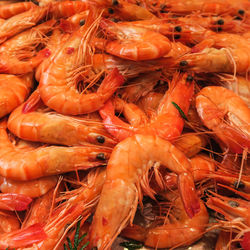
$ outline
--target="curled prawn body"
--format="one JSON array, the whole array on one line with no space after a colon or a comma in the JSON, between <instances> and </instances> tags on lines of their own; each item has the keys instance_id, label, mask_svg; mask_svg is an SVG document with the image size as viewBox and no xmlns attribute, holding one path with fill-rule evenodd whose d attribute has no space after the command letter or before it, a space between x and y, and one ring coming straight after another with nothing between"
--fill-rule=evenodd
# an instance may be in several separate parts
<instances>
[{"instance_id":1,"label":"curled prawn body","mask_svg":"<svg viewBox=\"0 0 250 250\"><path fill-rule=\"evenodd\" d=\"M56 146L44 147L40 147L33 149L19 149L12 144L9 139L5 128L1 124L0 133L0 143L1 147L0 158L0 172L1 176L12 179L19 180L29 180L51 175L72 171L78 169L86 169L103 164L103 163L109 156L109 149L94 146L86 147L62 147Z\"/></svg>"},{"instance_id":2,"label":"curled prawn body","mask_svg":"<svg viewBox=\"0 0 250 250\"><path fill-rule=\"evenodd\" d=\"M99 249L106 249L110 247L115 238L127 224L133 220L137 206L138 200L142 200L141 187L141 181L148 173L154 162L158 162L178 174L178 185L184 206L187 213L191 218L200 211L200 205L195 190L192 176L189 172L190 164L184 154L174 147L171 143L156 136L140 135L135 135L124 140L117 145L113 151L107 167L107 175L90 231L90 242L91 246L95 246ZM120 216L113 216L114 209Z\"/></svg>"},{"instance_id":3,"label":"curled prawn body","mask_svg":"<svg viewBox=\"0 0 250 250\"><path fill-rule=\"evenodd\" d=\"M9 18L1 24L0 31L0 43L4 42L7 39L14 35L15 35L24 30L32 27L36 25L46 14L48 9L44 7L43 8L36 7L29 10Z\"/></svg>"},{"instance_id":4,"label":"curled prawn body","mask_svg":"<svg viewBox=\"0 0 250 250\"><path fill-rule=\"evenodd\" d=\"M92 25L93 13L90 13L87 20L86 24L73 34L64 44L53 60L48 69L44 71L40 79L39 90L40 94L43 101L46 105L60 113L74 115L88 113L98 110L112 95L123 82L123 78L119 73L117 69L114 69L108 74L99 87L96 93L80 93L76 88L76 84L81 80L84 73L84 62L86 62L89 51L88 42L91 33L95 27ZM89 27L87 26L91 26L91 31L86 32Z\"/></svg>"},{"instance_id":5,"label":"curled prawn body","mask_svg":"<svg viewBox=\"0 0 250 250\"><path fill-rule=\"evenodd\" d=\"M140 226L135 225L129 226L122 231L122 236L141 241L147 246L155 248L171 248L173 247L189 245L201 238L204 233L209 220L209 216L206 207L200 199L200 205L201 209L193 218L189 218L186 214L182 204L180 198L174 199L171 215L172 215L163 225L154 227L144 228Z\"/></svg>"},{"instance_id":6,"label":"curled prawn body","mask_svg":"<svg viewBox=\"0 0 250 250\"><path fill-rule=\"evenodd\" d=\"M58 114L58 113L50 111L45 111L48 109L41 103L39 94L36 90L30 97L25 104L22 105L12 112L8 120L8 129L19 138L26 140L46 143L73 146L77 146L89 144L89 143L111 147L115 145L116 143L106 131L101 124L99 126L93 121L78 117L78 118ZM32 100L38 98L36 108L28 112L26 110Z\"/></svg>"},{"instance_id":7,"label":"curled prawn body","mask_svg":"<svg viewBox=\"0 0 250 250\"><path fill-rule=\"evenodd\" d=\"M43 46L46 44L47 40L46 34L53 29L56 22L55 20L50 20L37 26L22 32L11 38L5 42L0 46L0 73L19 74L23 74L31 72L36 67L41 63L43 59L44 59L50 55L50 51L47 49L40 50L39 52L36 52L39 46Z\"/></svg>"},{"instance_id":8,"label":"curled prawn body","mask_svg":"<svg viewBox=\"0 0 250 250\"><path fill-rule=\"evenodd\" d=\"M16 75L4 74L0 74L0 118L11 112L11 111L24 102L30 92L30 91L33 86L33 82L32 75L27 75L22 77L14 76Z\"/></svg>"},{"instance_id":9,"label":"curled prawn body","mask_svg":"<svg viewBox=\"0 0 250 250\"><path fill-rule=\"evenodd\" d=\"M140 27L135 26L128 23L114 23L106 19L102 19L100 25L103 30L108 33L111 37L115 37L117 40L107 42L104 48L106 52L116 56L134 61L150 60L162 57L168 53L171 49L171 42L164 36L156 32Z\"/></svg>"},{"instance_id":10,"label":"curled prawn body","mask_svg":"<svg viewBox=\"0 0 250 250\"><path fill-rule=\"evenodd\" d=\"M196 98L196 105L197 111L202 121L209 129L213 130L218 139L223 142L223 144L233 152L238 153L242 153L244 148L250 148L250 110L243 100L239 97L233 92L229 90L222 87L210 86L202 89L198 94Z\"/></svg>"}]
</instances>

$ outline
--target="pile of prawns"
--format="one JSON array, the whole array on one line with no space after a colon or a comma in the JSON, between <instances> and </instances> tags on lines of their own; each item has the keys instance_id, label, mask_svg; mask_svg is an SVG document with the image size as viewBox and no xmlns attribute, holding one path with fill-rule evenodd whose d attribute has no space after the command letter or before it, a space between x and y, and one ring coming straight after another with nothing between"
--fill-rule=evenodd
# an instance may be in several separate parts
<instances>
[{"instance_id":1,"label":"pile of prawns","mask_svg":"<svg viewBox=\"0 0 250 250\"><path fill-rule=\"evenodd\" d=\"M215 249L250 249L250 178L247 158L250 145L250 83L249 79L250 59L250 2L246 0L217 0L213 2L202 0L107 0L57 1L45 0L21 2L12 1L0 1L0 213L0 249L63 249L64 244L74 240L76 224L80 222L79 235L88 234L78 245L93 249L110 249L118 235L142 242L145 246L155 248L173 248L190 245L202 237L206 232L216 229L220 230ZM140 215L141 221L137 223L135 214ZM208 220L212 215L213 223Z\"/></svg>"}]
</instances>

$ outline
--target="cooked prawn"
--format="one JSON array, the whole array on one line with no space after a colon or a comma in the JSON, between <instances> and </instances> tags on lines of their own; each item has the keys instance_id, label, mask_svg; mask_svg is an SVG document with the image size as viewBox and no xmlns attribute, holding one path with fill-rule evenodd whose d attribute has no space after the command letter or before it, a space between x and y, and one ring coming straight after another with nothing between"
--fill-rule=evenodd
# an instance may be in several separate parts
<instances>
[{"instance_id":1,"label":"cooked prawn","mask_svg":"<svg viewBox=\"0 0 250 250\"><path fill-rule=\"evenodd\" d=\"M102 19L100 23L101 28L110 36L115 38L118 40L110 41L108 40L104 48L106 52L116 56L134 61L150 60L160 58L167 54L171 49L171 42L164 36L156 32L143 28L139 27L126 23L115 23L107 19Z\"/></svg>"},{"instance_id":2,"label":"cooked prawn","mask_svg":"<svg viewBox=\"0 0 250 250\"><path fill-rule=\"evenodd\" d=\"M243 100L239 97L233 92L225 88L217 86L211 86L203 88L197 95L196 100L196 105L197 111L202 121L209 129L213 130L217 138L231 151L237 153L242 153L244 148L250 148L250 110Z\"/></svg>"},{"instance_id":3,"label":"cooked prawn","mask_svg":"<svg viewBox=\"0 0 250 250\"><path fill-rule=\"evenodd\" d=\"M141 182L147 175L154 162L158 162L178 174L178 184L184 207L189 217L192 217L200 211L200 206L195 189L192 176L189 171L190 167L190 163L183 153L176 148L169 142L162 139L156 136L144 135L135 135L124 140L117 145L113 151L107 167L107 175L97 208L93 220L90 231L90 245L98 247L98 249L106 249L110 247L116 237L127 224L133 220L137 206L138 198L140 202L142 198ZM144 183L144 187L150 194L150 189L149 185ZM113 216L114 209L120 216Z\"/></svg>"},{"instance_id":4,"label":"cooked prawn","mask_svg":"<svg viewBox=\"0 0 250 250\"><path fill-rule=\"evenodd\" d=\"M55 20L50 20L31 29L25 31L15 36L3 43L0 47L0 73L20 74L24 74L30 72L41 63L44 58L48 57L52 53L47 49L40 50L37 54L36 50L39 48L37 47L46 45L47 39L46 34L54 29L54 26L56 22Z\"/></svg>"},{"instance_id":5,"label":"cooked prawn","mask_svg":"<svg viewBox=\"0 0 250 250\"><path fill-rule=\"evenodd\" d=\"M102 165L109 156L110 151L108 148L93 146L85 147L81 146L69 147L62 147L56 146L40 147L33 149L24 149L16 148L9 140L4 124L2 122L0 130L0 140L1 150L0 154L1 158L0 165L0 175L4 177L19 180L29 180L51 175L68 172L78 169L87 169L95 166Z\"/></svg>"},{"instance_id":6,"label":"cooked prawn","mask_svg":"<svg viewBox=\"0 0 250 250\"><path fill-rule=\"evenodd\" d=\"M122 236L124 236L136 240L141 241L147 246L154 248L174 248L178 246L188 246L202 237L206 230L207 224L208 226L209 216L207 210L203 202L200 199L200 205L201 209L194 217L190 218L187 216L184 209L180 198L179 197L174 200L169 213L169 218L165 218L164 225L154 227L144 228L137 225L129 226L122 231Z\"/></svg>"},{"instance_id":7,"label":"cooked prawn","mask_svg":"<svg viewBox=\"0 0 250 250\"><path fill-rule=\"evenodd\" d=\"M0 43L4 42L4 41L26 29L30 28L36 25L46 14L48 9L45 7L36 7L24 12L14 16L8 19L3 23L1 24L0 31Z\"/></svg>"},{"instance_id":8,"label":"cooked prawn","mask_svg":"<svg viewBox=\"0 0 250 250\"><path fill-rule=\"evenodd\" d=\"M15 213L16 212L7 212L9 211L2 212L1 210L0 215L0 236L3 233L7 233L18 230L20 227L20 222L17 217Z\"/></svg>"},{"instance_id":9,"label":"cooked prawn","mask_svg":"<svg viewBox=\"0 0 250 250\"><path fill-rule=\"evenodd\" d=\"M0 6L0 18L7 19L18 14L30 10L28 9L33 9L38 7L32 2L18 2L16 3L11 3L4 5Z\"/></svg>"},{"instance_id":10,"label":"cooked prawn","mask_svg":"<svg viewBox=\"0 0 250 250\"><path fill-rule=\"evenodd\" d=\"M28 96L32 87L33 87L33 77L31 74L21 77L20 77L13 75L4 74L0 74L0 118L1 118L12 111L13 110L18 106L24 102L24 101Z\"/></svg>"},{"instance_id":11,"label":"cooked prawn","mask_svg":"<svg viewBox=\"0 0 250 250\"><path fill-rule=\"evenodd\" d=\"M117 143L105 130L101 123L100 123L79 117L73 117L61 115L48 109L40 100L39 92L35 91L25 103L12 112L8 120L8 129L18 137L25 140L71 146L77 146L91 143L111 147ZM36 107L33 107L32 110L27 111L27 107L31 108L33 99L35 99L39 97Z\"/></svg>"},{"instance_id":12,"label":"cooked prawn","mask_svg":"<svg viewBox=\"0 0 250 250\"><path fill-rule=\"evenodd\" d=\"M48 68L42 75L40 80L39 89L40 94L43 101L46 105L60 113L76 115L78 114L89 113L97 110L104 105L104 104L124 81L122 76L121 76L116 68L111 71L105 78L99 87L96 93L79 93L75 87L78 82L83 79L83 75L88 71L84 65L88 56L88 43L97 21L93 22L94 17L90 11L86 24L73 34L63 45L59 52L57 54Z\"/></svg>"}]
</instances>

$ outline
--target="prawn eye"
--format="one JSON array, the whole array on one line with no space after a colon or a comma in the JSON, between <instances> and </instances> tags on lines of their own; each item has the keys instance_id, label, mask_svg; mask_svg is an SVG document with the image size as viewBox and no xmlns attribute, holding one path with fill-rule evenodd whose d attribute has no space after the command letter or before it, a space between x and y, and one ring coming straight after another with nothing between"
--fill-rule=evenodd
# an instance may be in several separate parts
<instances>
[{"instance_id":1,"label":"prawn eye","mask_svg":"<svg viewBox=\"0 0 250 250\"><path fill-rule=\"evenodd\" d=\"M241 181L239 182L236 180L233 185L235 185L233 186L237 189L241 189L245 188L245 184Z\"/></svg>"},{"instance_id":2,"label":"prawn eye","mask_svg":"<svg viewBox=\"0 0 250 250\"><path fill-rule=\"evenodd\" d=\"M177 34L175 36L174 34L174 39L180 39L181 37L181 35Z\"/></svg>"},{"instance_id":3,"label":"prawn eye","mask_svg":"<svg viewBox=\"0 0 250 250\"><path fill-rule=\"evenodd\" d=\"M190 75L188 75L186 79L186 81L190 82L193 81L193 77Z\"/></svg>"},{"instance_id":4,"label":"prawn eye","mask_svg":"<svg viewBox=\"0 0 250 250\"><path fill-rule=\"evenodd\" d=\"M238 202L231 200L227 202L229 203L228 204L232 207L239 207L240 206Z\"/></svg>"},{"instance_id":5,"label":"prawn eye","mask_svg":"<svg viewBox=\"0 0 250 250\"><path fill-rule=\"evenodd\" d=\"M188 65L188 62L186 61L181 61L180 63L181 64L179 65L183 67Z\"/></svg>"},{"instance_id":6,"label":"prawn eye","mask_svg":"<svg viewBox=\"0 0 250 250\"><path fill-rule=\"evenodd\" d=\"M101 136L97 136L96 138L97 142L102 143L102 145L105 141L105 137Z\"/></svg>"},{"instance_id":7,"label":"prawn eye","mask_svg":"<svg viewBox=\"0 0 250 250\"><path fill-rule=\"evenodd\" d=\"M120 4L119 3L117 0L112 0L112 5L116 6Z\"/></svg>"},{"instance_id":8,"label":"prawn eye","mask_svg":"<svg viewBox=\"0 0 250 250\"><path fill-rule=\"evenodd\" d=\"M173 29L177 32L181 32L182 30L181 26L177 26Z\"/></svg>"},{"instance_id":9,"label":"prawn eye","mask_svg":"<svg viewBox=\"0 0 250 250\"><path fill-rule=\"evenodd\" d=\"M217 22L218 25L223 25L224 24L224 20L223 19L219 19Z\"/></svg>"},{"instance_id":10,"label":"prawn eye","mask_svg":"<svg viewBox=\"0 0 250 250\"><path fill-rule=\"evenodd\" d=\"M108 8L108 12L109 14L113 14L114 12L115 11L111 8Z\"/></svg>"},{"instance_id":11,"label":"prawn eye","mask_svg":"<svg viewBox=\"0 0 250 250\"><path fill-rule=\"evenodd\" d=\"M243 15L245 14L245 11L241 9L239 11L238 9L238 14Z\"/></svg>"},{"instance_id":12,"label":"prawn eye","mask_svg":"<svg viewBox=\"0 0 250 250\"><path fill-rule=\"evenodd\" d=\"M222 29L223 28L219 27L217 29L218 32L222 31Z\"/></svg>"},{"instance_id":13,"label":"prawn eye","mask_svg":"<svg viewBox=\"0 0 250 250\"><path fill-rule=\"evenodd\" d=\"M101 160L106 160L105 154L103 153L98 153L96 157L96 159Z\"/></svg>"},{"instance_id":14,"label":"prawn eye","mask_svg":"<svg viewBox=\"0 0 250 250\"><path fill-rule=\"evenodd\" d=\"M83 26L85 23L85 19L80 20L80 24L79 22L80 26Z\"/></svg>"}]
</instances>

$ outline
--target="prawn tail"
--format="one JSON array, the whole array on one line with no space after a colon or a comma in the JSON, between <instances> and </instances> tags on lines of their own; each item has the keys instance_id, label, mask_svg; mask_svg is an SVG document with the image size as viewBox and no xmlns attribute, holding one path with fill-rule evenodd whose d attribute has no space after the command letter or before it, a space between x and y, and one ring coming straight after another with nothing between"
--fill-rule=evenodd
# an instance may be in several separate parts
<instances>
[{"instance_id":1,"label":"prawn tail","mask_svg":"<svg viewBox=\"0 0 250 250\"><path fill-rule=\"evenodd\" d=\"M1 236L0 244L0 248L8 249L9 248L26 247L39 242L46 239L48 237L47 236L43 229L42 225L38 224L35 224L31 226L24 229L21 229L14 232L3 234Z\"/></svg>"},{"instance_id":2,"label":"prawn tail","mask_svg":"<svg viewBox=\"0 0 250 250\"><path fill-rule=\"evenodd\" d=\"M200 210L200 204L199 200L195 187L193 178L191 174L186 172L183 173L178 175L178 187L183 204L183 205L188 216L191 218L197 214Z\"/></svg>"},{"instance_id":3,"label":"prawn tail","mask_svg":"<svg viewBox=\"0 0 250 250\"><path fill-rule=\"evenodd\" d=\"M29 204L32 202L32 199L29 197L25 195L21 194L9 193L5 193L7 194L0 194L0 208L5 210L14 211L22 211L27 209Z\"/></svg>"},{"instance_id":4,"label":"prawn tail","mask_svg":"<svg viewBox=\"0 0 250 250\"><path fill-rule=\"evenodd\" d=\"M114 68L105 78L101 84L97 92L99 94L110 97L117 89L120 86L124 83L124 78L119 72L117 68Z\"/></svg>"},{"instance_id":5,"label":"prawn tail","mask_svg":"<svg viewBox=\"0 0 250 250\"><path fill-rule=\"evenodd\" d=\"M34 91L27 101L25 103L22 109L22 113L26 113L30 112L35 111L38 106L39 106L41 102L41 98L38 90Z\"/></svg>"}]
</instances>

